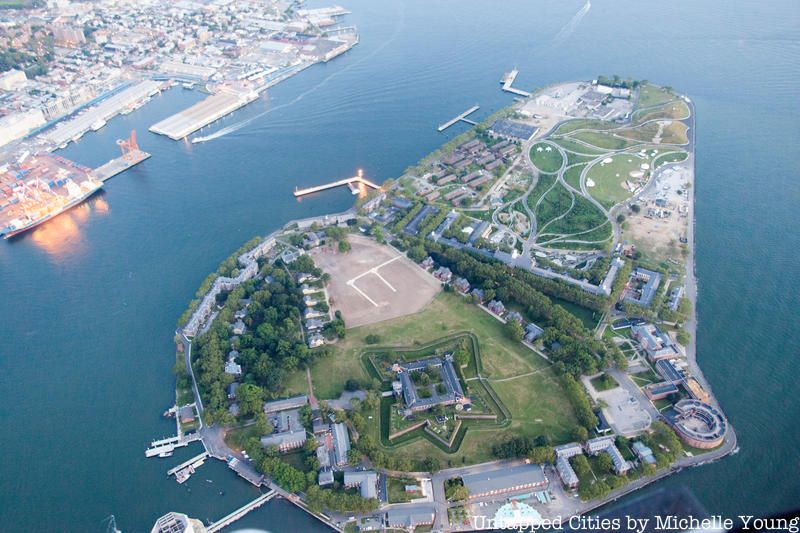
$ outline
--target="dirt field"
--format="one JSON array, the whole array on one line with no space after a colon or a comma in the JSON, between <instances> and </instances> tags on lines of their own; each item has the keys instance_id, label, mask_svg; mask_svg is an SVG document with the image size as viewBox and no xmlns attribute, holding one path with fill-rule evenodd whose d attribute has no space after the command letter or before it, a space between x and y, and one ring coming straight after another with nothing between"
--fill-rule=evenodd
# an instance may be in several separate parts
<instances>
[{"instance_id":1,"label":"dirt field","mask_svg":"<svg viewBox=\"0 0 800 533\"><path fill-rule=\"evenodd\" d=\"M361 326L418 312L426 306L441 289L438 281L411 261L391 248L359 235L349 235L351 250L344 254L325 248L312 251L311 255L318 267L330 274L331 280L328 289L333 308L342 312L347 327Z\"/></svg>"},{"instance_id":2,"label":"dirt field","mask_svg":"<svg viewBox=\"0 0 800 533\"><path fill-rule=\"evenodd\" d=\"M646 256L656 260L672 259L682 260L680 238L687 234L688 215L679 211L687 206L688 201L685 197L677 195L675 191L683 189L687 182L692 183L692 173L681 166L678 171L661 173L655 183L650 186L641 196L642 211L637 215L629 212L622 238L635 244ZM666 209L672 213L668 218L646 217L648 208L659 209L655 204L656 198L664 198L667 202ZM694 194L690 189L689 194ZM670 189L664 190L664 186Z\"/></svg>"}]
</instances>

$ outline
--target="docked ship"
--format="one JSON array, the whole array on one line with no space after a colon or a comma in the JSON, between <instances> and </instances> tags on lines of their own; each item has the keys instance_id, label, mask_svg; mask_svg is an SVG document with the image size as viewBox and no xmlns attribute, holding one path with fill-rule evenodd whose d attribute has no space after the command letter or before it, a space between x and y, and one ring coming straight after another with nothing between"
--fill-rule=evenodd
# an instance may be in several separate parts
<instances>
[{"instance_id":1,"label":"docked ship","mask_svg":"<svg viewBox=\"0 0 800 533\"><path fill-rule=\"evenodd\" d=\"M25 215L12 219L6 227L0 230L0 235L7 239L36 227L79 204L92 195L103 186L101 181L87 180L79 184L71 181L64 184L67 194L63 195L51 192L47 200L38 200L35 208L26 211Z\"/></svg>"}]
</instances>

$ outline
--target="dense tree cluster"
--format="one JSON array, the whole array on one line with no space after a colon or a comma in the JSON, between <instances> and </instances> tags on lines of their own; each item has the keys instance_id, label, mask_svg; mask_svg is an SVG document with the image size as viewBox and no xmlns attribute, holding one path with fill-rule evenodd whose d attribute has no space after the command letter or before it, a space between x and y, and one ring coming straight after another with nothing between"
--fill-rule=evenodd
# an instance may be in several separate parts
<instances>
[{"instance_id":1,"label":"dense tree cluster","mask_svg":"<svg viewBox=\"0 0 800 533\"><path fill-rule=\"evenodd\" d=\"M545 448L549 447L551 443L549 437L543 435L534 438L523 436L515 436L497 444L493 445L492 450L493 455L498 458L504 459L526 457L533 453L539 454L543 452L534 452L540 448Z\"/></svg>"},{"instance_id":2,"label":"dense tree cluster","mask_svg":"<svg viewBox=\"0 0 800 533\"><path fill-rule=\"evenodd\" d=\"M302 294L293 278L282 268L267 266L262 271L272 281L253 280L237 287L225 296L224 305L209 331L195 340L194 366L209 423L217 420L231 422L228 412L226 389L234 378L224 372L225 361L232 348L239 351L238 360L243 372L242 386L237 394L243 394L245 401L240 407L242 416L255 415L256 407L261 401L281 395L285 376L295 370L311 364L314 359L329 353L327 348L311 350L305 343L301 334L300 313L302 306ZM229 326L234 320L234 312L243 307L242 300L249 297L250 303L245 320L247 331L232 343Z\"/></svg>"}]
</instances>

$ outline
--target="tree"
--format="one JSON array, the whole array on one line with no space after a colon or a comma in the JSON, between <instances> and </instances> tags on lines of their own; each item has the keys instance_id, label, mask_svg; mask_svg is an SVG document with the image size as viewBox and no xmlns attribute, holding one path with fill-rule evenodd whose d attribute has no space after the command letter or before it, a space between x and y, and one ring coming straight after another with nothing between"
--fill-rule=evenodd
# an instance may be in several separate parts
<instances>
[{"instance_id":1,"label":"tree","mask_svg":"<svg viewBox=\"0 0 800 533\"><path fill-rule=\"evenodd\" d=\"M344 253L348 252L351 248L351 247L348 241L344 240L338 242L338 248L339 252Z\"/></svg>"},{"instance_id":2,"label":"tree","mask_svg":"<svg viewBox=\"0 0 800 533\"><path fill-rule=\"evenodd\" d=\"M366 344L377 344L381 341L381 337L379 335L375 334L368 334L364 339Z\"/></svg>"},{"instance_id":3,"label":"tree","mask_svg":"<svg viewBox=\"0 0 800 533\"><path fill-rule=\"evenodd\" d=\"M244 383L239 386L236 391L236 395L241 415L245 417L256 416L259 412L263 413L262 406L263 408L264 393L260 386Z\"/></svg>"},{"instance_id":4,"label":"tree","mask_svg":"<svg viewBox=\"0 0 800 533\"><path fill-rule=\"evenodd\" d=\"M605 453L601 453L597 459L597 464L599 468L605 472L614 473L614 466L613 461L609 455Z\"/></svg>"},{"instance_id":5,"label":"tree","mask_svg":"<svg viewBox=\"0 0 800 533\"><path fill-rule=\"evenodd\" d=\"M265 414L262 409L255 417L255 427L258 434L263 435L267 435L271 433L274 429L267 419Z\"/></svg>"},{"instance_id":6,"label":"tree","mask_svg":"<svg viewBox=\"0 0 800 533\"><path fill-rule=\"evenodd\" d=\"M638 204L632 204L630 207L631 211L638 214L641 210L641 206Z\"/></svg>"},{"instance_id":7,"label":"tree","mask_svg":"<svg viewBox=\"0 0 800 533\"><path fill-rule=\"evenodd\" d=\"M576 426L572 431L572 435L575 440L579 442L583 442L589 439L589 432L585 427L581 426Z\"/></svg>"},{"instance_id":8,"label":"tree","mask_svg":"<svg viewBox=\"0 0 800 533\"><path fill-rule=\"evenodd\" d=\"M676 339L681 345L686 346L691 342L691 336L685 329L681 328L676 331Z\"/></svg>"},{"instance_id":9,"label":"tree","mask_svg":"<svg viewBox=\"0 0 800 533\"><path fill-rule=\"evenodd\" d=\"M521 340L524 336L524 330L521 324L515 320L507 320L505 327L506 331L511 338L515 340Z\"/></svg>"},{"instance_id":10,"label":"tree","mask_svg":"<svg viewBox=\"0 0 800 533\"><path fill-rule=\"evenodd\" d=\"M552 447L544 446L540 446L535 448L534 448L529 452L528 457L533 463L540 464L551 464L555 462L555 453Z\"/></svg>"},{"instance_id":11,"label":"tree","mask_svg":"<svg viewBox=\"0 0 800 533\"><path fill-rule=\"evenodd\" d=\"M623 223L626 218L624 214L618 214L616 218L617 223Z\"/></svg>"},{"instance_id":12,"label":"tree","mask_svg":"<svg viewBox=\"0 0 800 533\"><path fill-rule=\"evenodd\" d=\"M426 471L433 472L439 471L441 467L440 462L437 458L430 457L426 457L422 464L423 464L423 467Z\"/></svg>"}]
</instances>

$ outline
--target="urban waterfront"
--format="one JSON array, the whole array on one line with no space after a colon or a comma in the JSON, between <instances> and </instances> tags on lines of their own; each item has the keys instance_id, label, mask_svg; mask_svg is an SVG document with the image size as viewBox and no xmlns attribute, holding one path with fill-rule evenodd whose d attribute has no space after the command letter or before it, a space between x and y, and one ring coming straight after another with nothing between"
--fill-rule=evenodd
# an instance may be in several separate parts
<instances>
[{"instance_id":1,"label":"urban waterfront","mask_svg":"<svg viewBox=\"0 0 800 533\"><path fill-rule=\"evenodd\" d=\"M510 2L501 10L478 3L345 2L362 42L343 57L312 68L270 90L269 95L203 131L210 133L228 127L231 133L205 143L176 142L147 133L148 126L203 97L198 93L175 88L60 153L80 163L96 167L117 154L114 142L136 127L141 147L154 157L107 183L103 194L27 235L0 245L0 315L5 325L0 341L0 384L7 398L0 412L7 450L0 465L3 488L0 509L6 530L104 531L102 520L113 513L122 531L146 531L161 514L173 509L204 520L218 518L254 497L256 491L219 463L207 464L182 487L166 476L167 468L199 452L192 446L168 461L145 460L143 450L149 440L173 433L174 424L158 417L173 402L173 328L206 273L253 235L265 235L290 219L346 209L353 197L342 189L295 201L292 189L350 176L359 167L375 182L394 177L465 125L438 134L435 127L478 101L480 118L512 101L497 85L501 74L514 66L521 70L516 85L525 89L604 74L631 76L674 87L694 99L697 113L697 272L699 288L698 360L739 437L742 453L660 482L657 487L688 486L710 512L726 515L771 513L788 509L800 499L800 482L796 477L798 429L791 418L800 408L793 386L793 349L800 337L791 327L799 316L797 251L800 247L794 207L800 197L794 162L799 136L796 96L800 67L800 8L786 0L764 7L742 2L647 4L630 1L594 5L580 18L583 2ZM274 501L236 525L278 531L325 529L284 502Z\"/></svg>"}]
</instances>

